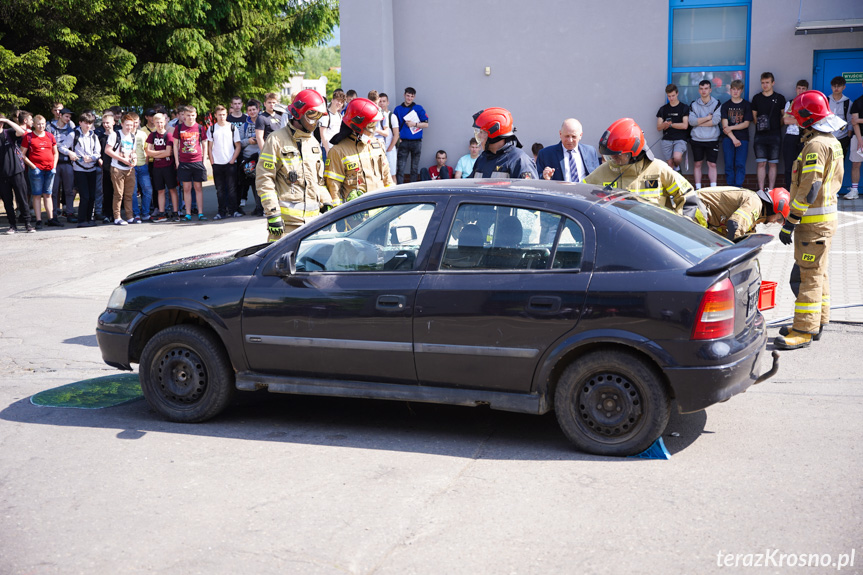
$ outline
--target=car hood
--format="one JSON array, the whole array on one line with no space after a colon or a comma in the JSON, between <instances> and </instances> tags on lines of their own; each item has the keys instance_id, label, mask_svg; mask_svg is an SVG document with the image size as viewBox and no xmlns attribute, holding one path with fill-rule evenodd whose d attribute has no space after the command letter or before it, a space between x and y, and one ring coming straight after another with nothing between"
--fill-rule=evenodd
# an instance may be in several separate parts
<instances>
[{"instance_id":1,"label":"car hood","mask_svg":"<svg viewBox=\"0 0 863 575\"><path fill-rule=\"evenodd\" d=\"M154 276L183 271L195 270L216 267L230 263L239 258L253 254L269 244L261 244L239 251L233 250L199 255L178 259L153 266L129 275L120 283L125 284L134 281Z\"/></svg>"}]
</instances>

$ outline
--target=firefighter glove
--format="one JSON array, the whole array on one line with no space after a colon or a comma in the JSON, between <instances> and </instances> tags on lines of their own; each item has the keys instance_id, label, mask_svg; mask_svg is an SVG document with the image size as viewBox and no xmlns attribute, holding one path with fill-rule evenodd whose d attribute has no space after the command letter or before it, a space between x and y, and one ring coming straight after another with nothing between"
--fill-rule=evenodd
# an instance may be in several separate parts
<instances>
[{"instance_id":1,"label":"firefighter glove","mask_svg":"<svg viewBox=\"0 0 863 575\"><path fill-rule=\"evenodd\" d=\"M726 224L726 237L730 240L734 240L739 226L737 221L733 220L729 220Z\"/></svg>"},{"instance_id":2,"label":"firefighter glove","mask_svg":"<svg viewBox=\"0 0 863 575\"><path fill-rule=\"evenodd\" d=\"M796 225L786 220L782 227L779 234L779 238L783 245L790 245L792 242L792 234Z\"/></svg>"},{"instance_id":3,"label":"firefighter glove","mask_svg":"<svg viewBox=\"0 0 863 575\"><path fill-rule=\"evenodd\" d=\"M267 229L269 233L277 236L281 235L284 231L284 224L280 215L276 215L268 218Z\"/></svg>"},{"instance_id":4,"label":"firefighter glove","mask_svg":"<svg viewBox=\"0 0 863 575\"><path fill-rule=\"evenodd\" d=\"M324 214L325 213L334 207L332 204L322 204L320 207L320 214Z\"/></svg>"}]
</instances>

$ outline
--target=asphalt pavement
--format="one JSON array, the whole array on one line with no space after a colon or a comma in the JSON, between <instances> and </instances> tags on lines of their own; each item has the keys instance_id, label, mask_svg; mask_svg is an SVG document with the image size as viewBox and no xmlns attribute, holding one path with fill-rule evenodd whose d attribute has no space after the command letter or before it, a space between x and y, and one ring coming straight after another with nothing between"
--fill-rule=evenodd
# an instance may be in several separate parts
<instances>
[{"instance_id":1,"label":"asphalt pavement","mask_svg":"<svg viewBox=\"0 0 863 575\"><path fill-rule=\"evenodd\" d=\"M97 319L118 281L135 270L179 257L248 246L266 240L264 219L250 217L218 221L54 229L0 237L0 375L0 574L254 574L563 573L603 574L780 573L863 573L863 378L856 350L863 348L863 307L836 309L822 340L803 350L782 353L777 376L699 414L673 415L663 439L672 455L669 461L606 458L579 453L567 443L552 414L538 417L477 408L244 393L224 415L204 424L182 425L162 421L142 400L100 410L36 407L29 399L39 391L116 372L102 363L94 332ZM840 226L832 247L830 271L833 307L861 303L863 200L840 202ZM765 312L772 337L795 304L787 284L793 250L774 241L759 256L764 279L778 282L776 308ZM206 188L205 213L214 214L212 187Z\"/></svg>"}]
</instances>

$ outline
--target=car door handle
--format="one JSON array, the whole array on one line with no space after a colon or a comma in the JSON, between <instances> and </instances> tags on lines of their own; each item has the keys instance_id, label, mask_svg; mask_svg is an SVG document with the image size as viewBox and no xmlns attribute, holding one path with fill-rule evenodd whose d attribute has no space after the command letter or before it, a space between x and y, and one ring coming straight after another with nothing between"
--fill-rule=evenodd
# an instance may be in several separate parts
<instances>
[{"instance_id":1,"label":"car door handle","mask_svg":"<svg viewBox=\"0 0 863 575\"><path fill-rule=\"evenodd\" d=\"M400 311L405 309L407 301L406 297L401 295L382 295L377 298L376 309L380 311Z\"/></svg>"},{"instance_id":2,"label":"car door handle","mask_svg":"<svg viewBox=\"0 0 863 575\"><path fill-rule=\"evenodd\" d=\"M559 311L561 307L561 298L556 296L533 296L529 299L528 310L541 313L554 313Z\"/></svg>"}]
</instances>

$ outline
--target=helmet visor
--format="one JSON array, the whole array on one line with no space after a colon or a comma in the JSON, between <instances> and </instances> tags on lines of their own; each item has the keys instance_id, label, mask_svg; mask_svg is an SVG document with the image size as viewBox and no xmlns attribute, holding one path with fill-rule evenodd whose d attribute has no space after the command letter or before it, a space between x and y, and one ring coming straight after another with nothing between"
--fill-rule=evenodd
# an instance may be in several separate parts
<instances>
[{"instance_id":1,"label":"helmet visor","mask_svg":"<svg viewBox=\"0 0 863 575\"><path fill-rule=\"evenodd\" d=\"M480 146L484 145L488 137L488 133L483 130L479 128L474 127L474 134L476 139Z\"/></svg>"},{"instance_id":2,"label":"helmet visor","mask_svg":"<svg viewBox=\"0 0 863 575\"><path fill-rule=\"evenodd\" d=\"M316 109L309 109L304 115L307 121L312 122L310 123L315 123L319 120L324 116L324 112Z\"/></svg>"},{"instance_id":3,"label":"helmet visor","mask_svg":"<svg viewBox=\"0 0 863 575\"><path fill-rule=\"evenodd\" d=\"M632 155L631 153L627 152L626 153L614 152L606 150L603 154L604 161L613 165L618 165L622 166L631 163Z\"/></svg>"}]
</instances>

